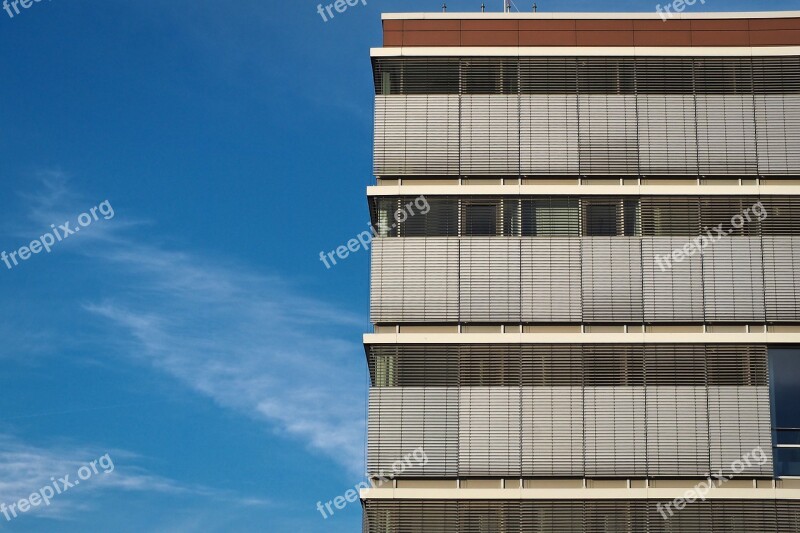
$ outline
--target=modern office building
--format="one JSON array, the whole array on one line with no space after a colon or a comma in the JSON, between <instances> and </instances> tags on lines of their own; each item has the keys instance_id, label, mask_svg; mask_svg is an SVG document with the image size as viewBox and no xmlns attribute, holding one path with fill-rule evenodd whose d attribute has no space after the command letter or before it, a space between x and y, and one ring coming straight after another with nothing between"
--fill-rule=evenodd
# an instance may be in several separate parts
<instances>
[{"instance_id":1,"label":"modern office building","mask_svg":"<svg viewBox=\"0 0 800 533\"><path fill-rule=\"evenodd\" d=\"M371 315L375 330L363 337L371 379L368 422L368 470L375 477L420 446L429 460L363 492L364 532L800 532L800 12L690 14L691 8L664 21L659 14L439 13L383 15L384 44L371 52L375 86L375 185L367 188L373 223L383 227L372 248ZM395 223L395 213L423 195L428 207Z\"/></svg>"}]
</instances>

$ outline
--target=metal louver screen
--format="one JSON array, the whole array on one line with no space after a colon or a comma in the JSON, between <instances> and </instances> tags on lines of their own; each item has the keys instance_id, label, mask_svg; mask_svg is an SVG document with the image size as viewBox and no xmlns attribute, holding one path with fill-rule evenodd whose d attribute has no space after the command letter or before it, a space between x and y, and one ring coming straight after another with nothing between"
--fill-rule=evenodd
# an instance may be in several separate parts
<instances>
[{"instance_id":1,"label":"metal louver screen","mask_svg":"<svg viewBox=\"0 0 800 533\"><path fill-rule=\"evenodd\" d=\"M584 321L615 322L643 322L642 284L642 264L641 245L639 239L608 237L587 237L581 240L582 250L583 315Z\"/></svg>"},{"instance_id":2,"label":"metal louver screen","mask_svg":"<svg viewBox=\"0 0 800 533\"><path fill-rule=\"evenodd\" d=\"M763 465L753 465L744 471L747 476L772 476L771 435L766 346L742 345L542 345L494 344L486 345L370 345L367 352L373 387L370 396L369 441L369 472L390 468L393 462L418 446L431 446L431 462L425 471L403 473L405 477L436 477L440 471L463 477L652 477L701 476L711 469L731 473L731 464L760 446L770 459Z\"/></svg>"},{"instance_id":3,"label":"metal louver screen","mask_svg":"<svg viewBox=\"0 0 800 533\"><path fill-rule=\"evenodd\" d=\"M639 175L636 100L635 95L618 95L580 94L578 100L579 127L578 125L580 173L584 175Z\"/></svg>"},{"instance_id":4,"label":"metal louver screen","mask_svg":"<svg viewBox=\"0 0 800 533\"><path fill-rule=\"evenodd\" d=\"M703 266L703 258L700 254L689 257L681 262L667 263L673 251L682 249L686 242L686 237L643 237L641 241L642 245L643 279L644 321L648 323L665 322L675 322L698 323L704 321Z\"/></svg>"},{"instance_id":5,"label":"metal louver screen","mask_svg":"<svg viewBox=\"0 0 800 533\"><path fill-rule=\"evenodd\" d=\"M767 175L800 174L800 100L800 57L777 57L773 58L757 58L753 60L755 95L755 112L759 162L759 172Z\"/></svg>"},{"instance_id":6,"label":"metal louver screen","mask_svg":"<svg viewBox=\"0 0 800 533\"><path fill-rule=\"evenodd\" d=\"M797 175L800 171L800 57L709 58L496 58L381 58L373 60L376 87L375 170L376 175L625 175Z\"/></svg>"},{"instance_id":7,"label":"metal louver screen","mask_svg":"<svg viewBox=\"0 0 800 533\"><path fill-rule=\"evenodd\" d=\"M718 242L708 248L703 255L703 268L705 311L708 322L733 322L754 321L761 322L765 321L764 298L764 284L761 239L757 237L737 237L733 236Z\"/></svg>"},{"instance_id":8,"label":"metal louver screen","mask_svg":"<svg viewBox=\"0 0 800 533\"><path fill-rule=\"evenodd\" d=\"M800 271L800 237L791 236L785 237L763 236L762 241L764 272L764 281L766 313L767 320L771 322L795 322L800 321L800 279L796 279L796 273Z\"/></svg>"},{"instance_id":9,"label":"metal louver screen","mask_svg":"<svg viewBox=\"0 0 800 533\"><path fill-rule=\"evenodd\" d=\"M643 197L636 199L616 197L465 197L429 197L430 212L414 215L390 232L390 236L373 241L371 303L372 320L377 323L452 322L528 323L535 322L653 323L657 322L694 323L794 322L800 319L797 296L800 289L798 238L800 234L800 198L790 196ZM395 211L415 199L406 197L379 197L373 203L373 221L386 226ZM704 251L676 261L673 254L705 238ZM720 239L716 228L720 227L731 234ZM741 228L731 226L737 217L741 217Z\"/></svg>"},{"instance_id":10,"label":"metal louver screen","mask_svg":"<svg viewBox=\"0 0 800 533\"><path fill-rule=\"evenodd\" d=\"M372 242L371 316L375 322L387 321L404 322L424 321L443 322L455 322L459 320L459 238L440 237L436 238L378 239Z\"/></svg>"},{"instance_id":11,"label":"metal louver screen","mask_svg":"<svg viewBox=\"0 0 800 533\"><path fill-rule=\"evenodd\" d=\"M521 277L520 282L521 312L520 317L523 322L580 322L582 318L582 300L581 245L580 238L570 238L555 237L544 239L521 239Z\"/></svg>"},{"instance_id":12,"label":"metal louver screen","mask_svg":"<svg viewBox=\"0 0 800 533\"><path fill-rule=\"evenodd\" d=\"M369 500L364 503L364 533L425 533L429 532L476 533L502 532L509 533L608 533L617 532L656 533L705 531L715 533L780 533L797 530L800 519L800 502L793 500L710 500L692 503L664 521L661 510L670 502L656 500L418 500Z\"/></svg>"},{"instance_id":13,"label":"metal louver screen","mask_svg":"<svg viewBox=\"0 0 800 533\"><path fill-rule=\"evenodd\" d=\"M393 465L421 446L428 460L424 466L414 464L402 473L409 477L454 477L458 475L458 462L453 459L459 455L459 391L455 388L431 387L405 387L401 388L374 388L370 390L369 400L368 471L374 475L393 473Z\"/></svg>"},{"instance_id":14,"label":"metal louver screen","mask_svg":"<svg viewBox=\"0 0 800 533\"><path fill-rule=\"evenodd\" d=\"M402 196L373 196L370 208L373 226L384 229L382 235L394 237L484 236L564 237L569 236L680 236L687 237L716 235L714 229L720 225L734 236L783 235L800 235L800 196L723 196L586 196L426 196L429 209L425 212L414 204L420 197ZM414 213L393 227L395 212L408 209L410 203ZM733 218L741 216L740 228L733 227Z\"/></svg>"},{"instance_id":15,"label":"metal louver screen","mask_svg":"<svg viewBox=\"0 0 800 533\"><path fill-rule=\"evenodd\" d=\"M456 322L585 322L590 323L717 322L796 322L798 315L798 237L762 237L729 237L700 254L666 268L664 258L687 243L677 238L590 237L581 239L513 238L439 238L376 239L372 252L371 316L373 323Z\"/></svg>"},{"instance_id":16,"label":"metal louver screen","mask_svg":"<svg viewBox=\"0 0 800 533\"><path fill-rule=\"evenodd\" d=\"M460 241L460 266L459 271L460 319L473 322L484 321L496 322L505 320L508 316L520 316L520 240L489 237L474 237Z\"/></svg>"}]
</instances>

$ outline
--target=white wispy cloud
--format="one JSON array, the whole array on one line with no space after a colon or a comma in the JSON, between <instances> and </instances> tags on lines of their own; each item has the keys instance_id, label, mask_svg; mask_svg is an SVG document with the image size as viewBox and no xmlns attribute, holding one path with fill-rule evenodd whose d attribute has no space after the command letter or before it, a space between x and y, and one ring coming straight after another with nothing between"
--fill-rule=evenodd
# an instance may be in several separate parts
<instances>
[{"instance_id":1,"label":"white wispy cloud","mask_svg":"<svg viewBox=\"0 0 800 533\"><path fill-rule=\"evenodd\" d=\"M70 444L55 445L49 447L32 445L8 434L1 434L0 439L0 502L9 505L29 496L65 476L69 476L69 483L78 479L77 471L81 467L108 454L113 465L98 466L98 473L63 493L54 496L49 506L41 505L32 509L27 515L35 515L53 519L68 519L76 517L78 513L91 508L95 497L110 490L156 494L209 496L215 499L234 498L230 495L200 486L188 486L150 472L136 464L141 458L134 454L123 450L99 450L93 447ZM0 515L0 523L6 520Z\"/></svg>"},{"instance_id":2,"label":"white wispy cloud","mask_svg":"<svg viewBox=\"0 0 800 533\"><path fill-rule=\"evenodd\" d=\"M76 252L92 256L93 263L107 266L114 277L115 291L83 305L85 310L107 320L114 329L109 336L120 351L163 371L195 391L209 397L219 405L267 422L278 433L303 443L347 467L353 474L363 472L364 398L363 350L356 337L346 340L340 330L356 331L363 327L364 319L303 293L280 277L255 274L247 268L211 262L200 252L168 250L137 238L135 230L140 224L117 209L116 218L91 227L74 239ZM31 198L37 201L31 212L35 224L46 225L62 218L71 219L86 207L70 191L65 177L59 173L48 174L45 194Z\"/></svg>"}]
</instances>

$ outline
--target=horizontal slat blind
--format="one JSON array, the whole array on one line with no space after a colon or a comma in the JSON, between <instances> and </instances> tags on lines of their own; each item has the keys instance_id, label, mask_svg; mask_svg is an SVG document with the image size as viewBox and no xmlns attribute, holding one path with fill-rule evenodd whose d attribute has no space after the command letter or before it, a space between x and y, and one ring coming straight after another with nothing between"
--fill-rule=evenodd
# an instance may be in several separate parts
<instances>
[{"instance_id":1,"label":"horizontal slat blind","mask_svg":"<svg viewBox=\"0 0 800 533\"><path fill-rule=\"evenodd\" d=\"M672 252L681 250L695 238L667 237L506 238L502 237L375 239L372 252L371 316L374 323L417 322L634 322L773 322L791 322L799 320L800 262L798 237L777 235L761 237L728 236L707 246L702 255L697 253L676 262Z\"/></svg>"},{"instance_id":2,"label":"horizontal slat blind","mask_svg":"<svg viewBox=\"0 0 800 533\"><path fill-rule=\"evenodd\" d=\"M487 229L485 224L477 226L473 220L475 213L474 206L492 207L491 236L557 237L572 236L595 236L599 233L608 233L619 236L679 236L683 237L710 236L716 241L718 227L734 236L783 235L800 235L800 196L647 196L637 197L589 196L585 197L563 196L448 196L429 196L424 198L431 210L424 214L425 204L419 197L399 196L383 196L374 198L371 208L373 226L390 229L382 235L396 237L468 236ZM409 202L414 214L392 229L396 211L407 211ZM595 216L607 212L611 218ZM598 205L606 210L592 211Z\"/></svg>"},{"instance_id":3,"label":"horizontal slat blind","mask_svg":"<svg viewBox=\"0 0 800 533\"><path fill-rule=\"evenodd\" d=\"M703 347L688 346L648 345L645 349L646 405L646 433L648 470L649 476L690 476L709 470L709 425L707 401L705 355ZM671 382L677 385L658 385Z\"/></svg>"},{"instance_id":4,"label":"horizontal slat blind","mask_svg":"<svg viewBox=\"0 0 800 533\"><path fill-rule=\"evenodd\" d=\"M739 237L731 236L721 240L708 247L703 255L703 279L706 322L722 322L765 321L764 304L764 284L761 239L757 237Z\"/></svg>"},{"instance_id":5,"label":"horizontal slat blind","mask_svg":"<svg viewBox=\"0 0 800 533\"><path fill-rule=\"evenodd\" d=\"M781 95L769 94L755 96L755 106L756 128L758 135L758 166L760 175L795 175L800 174L800 95L794 94Z\"/></svg>"},{"instance_id":6,"label":"horizontal slat blind","mask_svg":"<svg viewBox=\"0 0 800 533\"><path fill-rule=\"evenodd\" d=\"M759 173L765 175L800 174L800 57L785 57L753 58L756 120L758 136Z\"/></svg>"},{"instance_id":7,"label":"horizontal slat blind","mask_svg":"<svg viewBox=\"0 0 800 533\"><path fill-rule=\"evenodd\" d=\"M699 157L699 170L701 175L752 175L758 173L753 95L728 95L700 95L696 96L697 118L697 137Z\"/></svg>"},{"instance_id":8,"label":"horizontal slat blind","mask_svg":"<svg viewBox=\"0 0 800 533\"><path fill-rule=\"evenodd\" d=\"M380 175L405 174L424 175L446 175L459 173L459 97L454 95L376 96L375 111L376 124L375 133L375 174Z\"/></svg>"},{"instance_id":9,"label":"horizontal slat blind","mask_svg":"<svg viewBox=\"0 0 800 533\"><path fill-rule=\"evenodd\" d=\"M416 464L401 473L406 477L455 477L458 473L455 458L458 454L459 438L459 410L458 389L437 387L406 387L402 388L374 388L370 390L369 406L368 457L368 472L378 476L382 469L385 474L393 474L392 465L421 446L428 459L427 465Z\"/></svg>"},{"instance_id":10,"label":"horizontal slat blind","mask_svg":"<svg viewBox=\"0 0 800 533\"><path fill-rule=\"evenodd\" d=\"M642 197L640 201L641 221L641 232L643 236L695 236L701 234L702 228L700 209L700 199L696 197ZM711 202L717 203L716 198Z\"/></svg>"},{"instance_id":11,"label":"horizontal slat blind","mask_svg":"<svg viewBox=\"0 0 800 533\"><path fill-rule=\"evenodd\" d=\"M772 471L771 435L766 346L740 345L378 345L367 349L373 384L370 403L369 435L371 468L380 468L397 460L397 454L424 444L432 463L424 473L404 473L403 477L436 476L436 472L456 472L463 477L502 476L562 477L701 476L710 469L730 469L732 463L760 446L769 459L763 467L746 469L746 475L768 476Z\"/></svg>"},{"instance_id":12,"label":"horizontal slat blind","mask_svg":"<svg viewBox=\"0 0 800 533\"><path fill-rule=\"evenodd\" d=\"M519 109L519 96L511 97L503 95L463 95L461 99L461 125L460 129L461 141L460 156L462 175L518 175L520 158Z\"/></svg>"},{"instance_id":13,"label":"horizontal slat blind","mask_svg":"<svg viewBox=\"0 0 800 533\"><path fill-rule=\"evenodd\" d=\"M762 242L764 265L764 275L766 310L766 318L768 322L795 322L800 321L800 237L790 236L763 236Z\"/></svg>"},{"instance_id":14,"label":"horizontal slat blind","mask_svg":"<svg viewBox=\"0 0 800 533\"><path fill-rule=\"evenodd\" d=\"M694 97L687 95L662 95L646 94L637 96L638 114L638 131L640 147L640 170L643 175L696 175L698 171L697 157L698 153L697 134Z\"/></svg>"},{"instance_id":15,"label":"horizontal slat blind","mask_svg":"<svg viewBox=\"0 0 800 533\"><path fill-rule=\"evenodd\" d=\"M586 449L585 462L586 475L590 477L630 477L647 475L647 448L644 428L646 419L645 408L645 387L586 387L584 391L585 411L585 445Z\"/></svg>"},{"instance_id":16,"label":"horizontal slat blind","mask_svg":"<svg viewBox=\"0 0 800 533\"><path fill-rule=\"evenodd\" d=\"M404 312L402 308L404 286L403 265L404 257L403 250L405 246L402 240L386 239L376 239L372 241L371 260L370 307L371 322L376 323L402 319Z\"/></svg>"},{"instance_id":17,"label":"horizontal slat blind","mask_svg":"<svg viewBox=\"0 0 800 533\"><path fill-rule=\"evenodd\" d=\"M657 533L680 532L742 533L782 533L797 530L800 502L793 500L746 500L724 499L696 501L677 511L672 502L656 500L416 500L369 500L365 502L364 533L418 533L441 532L480 533L606 533L614 532ZM664 510L668 504L672 504L673 515ZM668 520L664 519L662 512L668 515Z\"/></svg>"},{"instance_id":18,"label":"horizontal slat blind","mask_svg":"<svg viewBox=\"0 0 800 533\"><path fill-rule=\"evenodd\" d=\"M378 175L525 175L547 174L622 175L797 175L800 171L800 62L797 57L733 58L416 58L375 59L376 111L375 170ZM464 166L452 157L455 144Z\"/></svg>"},{"instance_id":19,"label":"horizontal slat blind","mask_svg":"<svg viewBox=\"0 0 800 533\"><path fill-rule=\"evenodd\" d=\"M570 477L584 475L584 404L582 387L554 386L556 387L522 387L522 476L541 477Z\"/></svg>"},{"instance_id":20,"label":"horizontal slat blind","mask_svg":"<svg viewBox=\"0 0 800 533\"><path fill-rule=\"evenodd\" d=\"M639 173L638 160L636 97L629 95L600 95L594 94L586 95L580 94L578 100L579 128L578 126L580 174L619 175L635 175Z\"/></svg>"},{"instance_id":21,"label":"horizontal slat blind","mask_svg":"<svg viewBox=\"0 0 800 533\"><path fill-rule=\"evenodd\" d=\"M552 94L523 95L520 100L520 174L525 175L575 175L579 173L578 132L578 108L576 95Z\"/></svg>"},{"instance_id":22,"label":"horizontal slat blind","mask_svg":"<svg viewBox=\"0 0 800 533\"><path fill-rule=\"evenodd\" d=\"M687 237L643 237L642 242L644 319L647 323L661 322L702 322L704 318L703 277L702 255L698 254L689 257L678 263L672 259L673 250L681 250L687 242Z\"/></svg>"},{"instance_id":23,"label":"horizontal slat blind","mask_svg":"<svg viewBox=\"0 0 800 533\"><path fill-rule=\"evenodd\" d=\"M521 392L519 387L461 387L459 391L459 436L458 471L460 477L503 476L510 472L519 473L520 469Z\"/></svg>"},{"instance_id":24,"label":"horizontal slat blind","mask_svg":"<svg viewBox=\"0 0 800 533\"><path fill-rule=\"evenodd\" d=\"M751 461L752 466L743 468L741 475L771 476L773 474L769 390L767 386L754 387L732 386L710 386L708 393L710 447L711 467L714 472L720 469L727 474L733 473L732 464L759 447L770 459L760 467L756 461Z\"/></svg>"},{"instance_id":25,"label":"horizontal slat blind","mask_svg":"<svg viewBox=\"0 0 800 533\"><path fill-rule=\"evenodd\" d=\"M472 237L461 239L459 279L460 283L460 299L461 319L465 321L502 321L514 316L520 316L520 238Z\"/></svg>"},{"instance_id":26,"label":"horizontal slat blind","mask_svg":"<svg viewBox=\"0 0 800 533\"><path fill-rule=\"evenodd\" d=\"M705 387L648 387L646 401L647 409L646 422L647 468L649 476L694 476L709 470L709 446L707 396Z\"/></svg>"},{"instance_id":27,"label":"horizontal slat blind","mask_svg":"<svg viewBox=\"0 0 800 533\"><path fill-rule=\"evenodd\" d=\"M384 387L413 386L517 386L545 387L570 386L714 386L767 386L766 345L728 344L724 345L670 344L647 345L637 344L493 344L390 344L368 345L367 353L373 386Z\"/></svg>"},{"instance_id":28,"label":"horizontal slat blind","mask_svg":"<svg viewBox=\"0 0 800 533\"><path fill-rule=\"evenodd\" d=\"M627 321L642 322L643 316L642 287L642 265L640 240L633 238L598 237L584 237L582 241L582 274L583 320L589 322L623 322Z\"/></svg>"},{"instance_id":29,"label":"horizontal slat blind","mask_svg":"<svg viewBox=\"0 0 800 533\"><path fill-rule=\"evenodd\" d=\"M555 237L542 239L521 239L521 320L525 322L545 322L549 321L580 322L582 318L581 242L579 238Z\"/></svg>"},{"instance_id":30,"label":"horizontal slat blind","mask_svg":"<svg viewBox=\"0 0 800 533\"><path fill-rule=\"evenodd\" d=\"M459 243L457 238L433 237L431 238L381 239L373 240L371 298L371 315L373 323L426 321L459 321L458 300Z\"/></svg>"},{"instance_id":31,"label":"horizontal slat blind","mask_svg":"<svg viewBox=\"0 0 800 533\"><path fill-rule=\"evenodd\" d=\"M777 506L777 522L779 531L800 531L800 501L794 501L780 500L776 502Z\"/></svg>"}]
</instances>

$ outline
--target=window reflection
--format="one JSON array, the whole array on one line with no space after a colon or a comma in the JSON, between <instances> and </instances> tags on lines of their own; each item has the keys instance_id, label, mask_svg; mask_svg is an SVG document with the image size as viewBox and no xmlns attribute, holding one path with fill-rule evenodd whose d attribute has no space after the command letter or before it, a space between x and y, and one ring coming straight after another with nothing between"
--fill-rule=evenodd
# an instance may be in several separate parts
<instances>
[{"instance_id":1,"label":"window reflection","mask_svg":"<svg viewBox=\"0 0 800 533\"><path fill-rule=\"evenodd\" d=\"M775 471L776 477L789 476L800 476L800 410L798 406L800 402L800 347L796 346L771 347L769 352L770 366L770 381L772 405Z\"/></svg>"}]
</instances>

